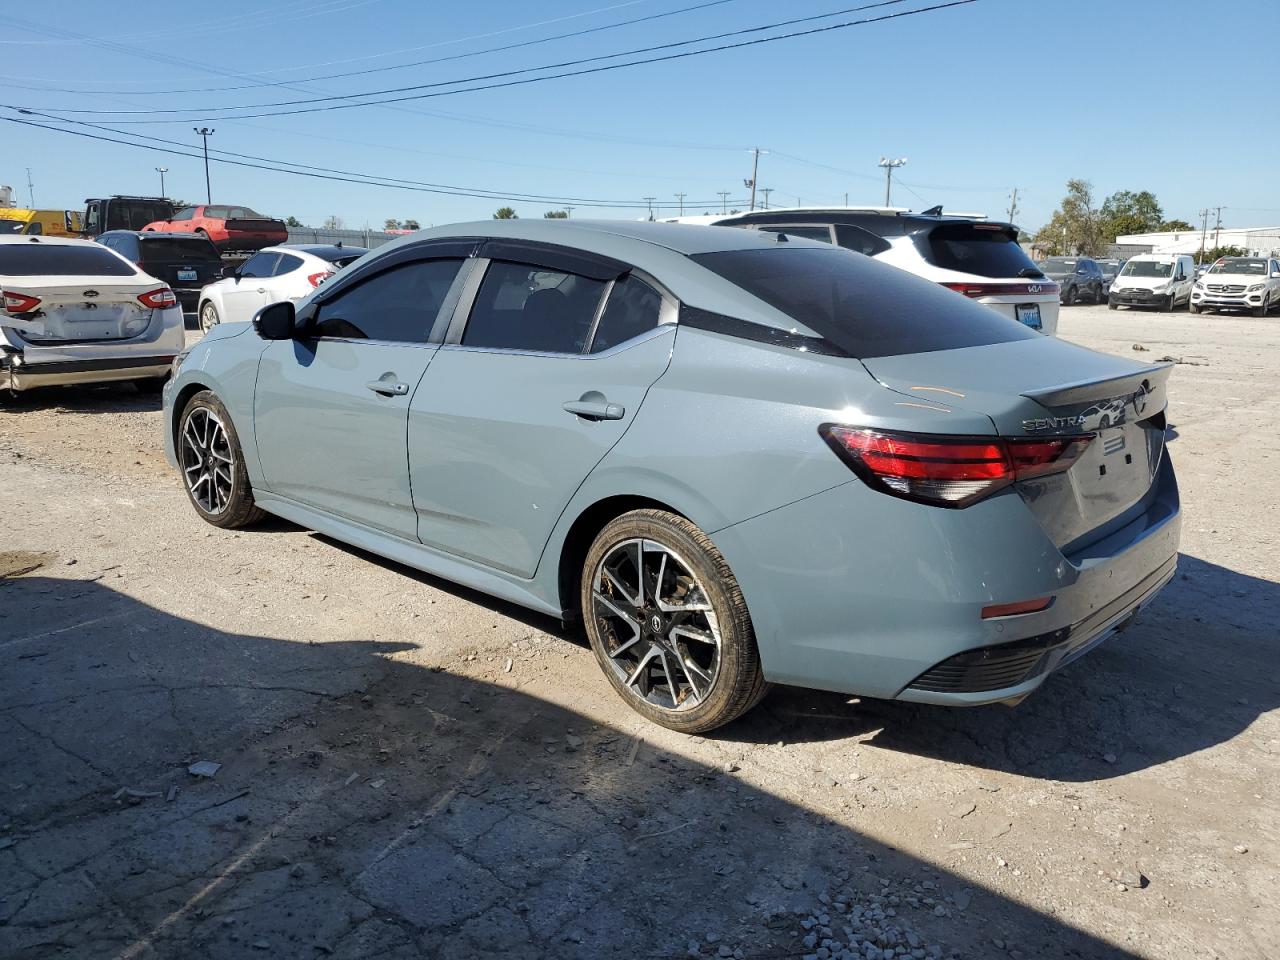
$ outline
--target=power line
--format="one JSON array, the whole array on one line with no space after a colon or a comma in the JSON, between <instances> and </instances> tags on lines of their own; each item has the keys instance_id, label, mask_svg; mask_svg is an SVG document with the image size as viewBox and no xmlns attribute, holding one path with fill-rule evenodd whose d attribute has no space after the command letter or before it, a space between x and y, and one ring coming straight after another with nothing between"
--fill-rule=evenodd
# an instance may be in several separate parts
<instances>
[{"instance_id":1,"label":"power line","mask_svg":"<svg viewBox=\"0 0 1280 960\"><path fill-rule=\"evenodd\" d=\"M877 2L813 17L802 18L705 37L635 50L454 81L444 81L363 93L260 104L207 108L205 112L221 112L231 110L259 110L265 107L298 107L294 109L237 114L217 119L252 119L271 116L293 115L404 102L523 85L556 79L593 74L642 65L670 61L871 24L972 4L979 0L951 0L919 8L821 26L779 35L736 42L698 50L685 51L621 63L609 64L534 77L524 77L442 91L435 88L573 66L771 29L847 13L898 4L906 0L880 0ZM201 114L202 110L170 108L125 111L83 110L57 110L62 113L122 116L188 114ZM349 101L360 97L381 96L388 93L403 93L407 95L354 103ZM154 122L146 121L114 120L118 123ZM424 90L434 91L425 93L407 93Z\"/></svg>"}]
</instances>

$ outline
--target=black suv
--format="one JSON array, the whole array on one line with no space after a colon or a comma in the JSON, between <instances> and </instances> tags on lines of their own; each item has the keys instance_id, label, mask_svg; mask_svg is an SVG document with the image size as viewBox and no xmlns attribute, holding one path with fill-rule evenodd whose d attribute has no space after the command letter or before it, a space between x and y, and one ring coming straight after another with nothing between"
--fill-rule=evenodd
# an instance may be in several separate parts
<instances>
[{"instance_id":1,"label":"black suv","mask_svg":"<svg viewBox=\"0 0 1280 960\"><path fill-rule=\"evenodd\" d=\"M194 313L197 307L200 291L206 285L223 278L224 264L214 244L203 234L189 234L115 230L106 232L96 238L98 242L121 254L151 276L168 284L176 295L185 313Z\"/></svg>"},{"instance_id":2,"label":"black suv","mask_svg":"<svg viewBox=\"0 0 1280 960\"><path fill-rule=\"evenodd\" d=\"M1072 305L1083 298L1094 304L1101 304L1107 302L1107 283L1097 262L1087 257L1052 257L1036 263L1043 273L1060 286L1060 298L1062 305Z\"/></svg>"}]
</instances>

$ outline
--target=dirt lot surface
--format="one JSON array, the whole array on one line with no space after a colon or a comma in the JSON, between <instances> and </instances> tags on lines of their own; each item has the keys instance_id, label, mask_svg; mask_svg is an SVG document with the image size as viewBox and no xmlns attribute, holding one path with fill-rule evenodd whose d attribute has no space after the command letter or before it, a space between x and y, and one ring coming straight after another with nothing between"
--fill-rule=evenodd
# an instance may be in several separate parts
<instances>
[{"instance_id":1,"label":"dirt lot surface","mask_svg":"<svg viewBox=\"0 0 1280 960\"><path fill-rule=\"evenodd\" d=\"M1133 628L1058 675L1022 706L950 710L777 688L752 715L708 738L686 738L643 723L616 699L581 641L555 624L278 522L244 533L219 532L196 518L160 453L158 401L123 387L46 394L0 412L0 957L16 958L823 957L1280 957L1280 696L1278 530L1280 321L1076 308L1063 310L1063 337L1137 359L1179 358L1170 389L1185 520L1180 575ZM187 772L202 760L222 764L210 778Z\"/></svg>"}]
</instances>

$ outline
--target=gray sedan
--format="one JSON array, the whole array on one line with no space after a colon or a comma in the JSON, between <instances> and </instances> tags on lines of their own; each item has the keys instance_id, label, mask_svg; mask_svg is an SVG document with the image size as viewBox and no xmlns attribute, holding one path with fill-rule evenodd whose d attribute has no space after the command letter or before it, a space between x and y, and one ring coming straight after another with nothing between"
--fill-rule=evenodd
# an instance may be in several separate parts
<instances>
[{"instance_id":1,"label":"gray sedan","mask_svg":"<svg viewBox=\"0 0 1280 960\"><path fill-rule=\"evenodd\" d=\"M198 515L221 528L246 526L269 512L402 563L565 620L580 620L608 682L642 715L679 731L707 731L749 710L773 682L938 704L1015 702L1124 625L1173 576L1180 524L1176 481L1165 447L1166 366L1105 356L1038 333L931 283L850 251L774 233L651 223L493 221L425 231L378 249L300 302L266 306L250 324L222 324L177 361L165 395L165 444Z\"/></svg>"}]
</instances>

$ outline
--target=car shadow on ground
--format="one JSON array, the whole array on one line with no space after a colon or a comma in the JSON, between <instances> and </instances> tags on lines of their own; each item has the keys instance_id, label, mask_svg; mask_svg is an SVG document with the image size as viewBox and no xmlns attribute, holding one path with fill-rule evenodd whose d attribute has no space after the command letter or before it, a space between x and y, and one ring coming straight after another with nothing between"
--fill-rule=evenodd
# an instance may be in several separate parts
<instances>
[{"instance_id":1,"label":"car shadow on ground","mask_svg":"<svg viewBox=\"0 0 1280 960\"><path fill-rule=\"evenodd\" d=\"M111 413L143 413L158 411L162 405L161 394L141 391L130 381L67 386L38 387L12 395L0 397L0 410L8 408L18 411L26 409L59 410L74 413L106 414Z\"/></svg>"},{"instance_id":2,"label":"car shadow on ground","mask_svg":"<svg viewBox=\"0 0 1280 960\"><path fill-rule=\"evenodd\" d=\"M1051 780L1088 781L1123 775L1177 759L1233 739L1262 715L1280 706L1280 687L1275 669L1275 624L1280 621L1280 586L1183 554L1176 577L1128 629L1050 678L1035 694L1014 708L998 705L958 709L889 701L865 700L789 688L775 690L761 710L726 730L726 735L749 742L810 741L869 735L866 745Z\"/></svg>"},{"instance_id":3,"label":"car shadow on ground","mask_svg":"<svg viewBox=\"0 0 1280 960\"><path fill-rule=\"evenodd\" d=\"M800 921L813 913L844 946L856 936L940 956L988 957L1002 947L1016 957L1115 957L1129 954L1049 916L876 842L876 811L859 803L844 818L867 826L858 833L812 805L801 782L766 791L744 772L695 761L679 751L686 741L640 723L624 730L516 689L520 671L501 684L419 667L396 657L410 644L379 642L308 643L237 634L173 616L95 582L48 578L37 573L0 580L0 770L0 955L17 960L48 957L375 958L382 960L487 956L577 958L656 956L715 955L722 946L750 957L805 954ZM223 764L212 778L196 778L186 768L197 759Z\"/></svg>"}]
</instances>

